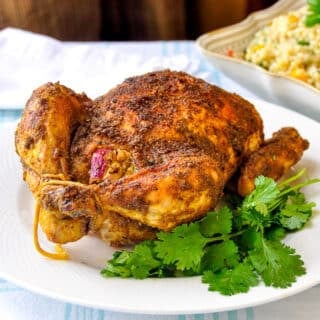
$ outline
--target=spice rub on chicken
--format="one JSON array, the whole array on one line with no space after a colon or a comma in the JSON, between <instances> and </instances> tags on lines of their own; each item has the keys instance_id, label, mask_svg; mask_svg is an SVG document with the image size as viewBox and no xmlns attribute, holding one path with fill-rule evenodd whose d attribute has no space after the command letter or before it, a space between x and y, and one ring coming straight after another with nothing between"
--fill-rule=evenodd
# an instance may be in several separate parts
<instances>
[{"instance_id":1,"label":"spice rub on chicken","mask_svg":"<svg viewBox=\"0 0 320 320\"><path fill-rule=\"evenodd\" d=\"M25 179L38 202L38 214L40 223L49 240L59 243L75 241L91 231L100 234L101 238L116 246L129 244L152 238L158 230L170 230L180 224L201 218L209 210L216 206L228 181L237 172L239 194L244 195L252 191L254 178L261 173L278 179L294 164L300 159L308 144L294 128L285 128L265 142L262 119L252 104L239 96L231 93L184 73L165 70L130 78L94 101L82 94L78 94L58 83L47 83L34 91L26 106L16 132L16 149L22 161Z\"/></svg>"}]
</instances>

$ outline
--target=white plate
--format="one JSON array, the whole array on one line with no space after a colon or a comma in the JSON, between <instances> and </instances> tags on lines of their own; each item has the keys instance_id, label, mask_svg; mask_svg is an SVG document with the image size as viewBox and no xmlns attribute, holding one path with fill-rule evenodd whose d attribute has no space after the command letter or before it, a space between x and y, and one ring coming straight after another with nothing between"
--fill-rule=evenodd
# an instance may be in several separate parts
<instances>
[{"instance_id":1,"label":"white plate","mask_svg":"<svg viewBox=\"0 0 320 320\"><path fill-rule=\"evenodd\" d=\"M250 15L243 21L233 25L206 33L199 37L196 42L197 46L204 55L215 67L226 75L265 100L285 106L320 121L320 108L319 104L320 96L320 91L312 86L302 81L286 76L282 76L268 71L252 63L246 61L242 59L243 52L253 38L254 34L274 18L280 15L299 8L306 4L306 0L279 0L271 7L257 12ZM234 52L234 57L231 57L227 54L230 49Z\"/></svg>"},{"instance_id":2,"label":"white plate","mask_svg":"<svg viewBox=\"0 0 320 320\"><path fill-rule=\"evenodd\" d=\"M286 238L286 242L297 250L305 262L307 273L289 288L285 289L268 288L263 285L253 288L247 293L228 297L207 291L207 285L201 284L200 277L140 280L112 278L107 279L100 277L99 270L107 259L111 257L112 249L97 239L89 236L67 247L73 261L60 261L50 260L39 255L33 247L31 230L34 202L21 177L21 167L14 150L13 136L14 126L1 126L0 133L0 215L1 219L0 232L0 276L35 292L66 301L88 306L117 311L153 314L178 314L215 312L243 308L273 301L298 293L320 283L320 255L318 254L320 242L320 217L319 213L320 197L320 185L304 188L307 198L317 203L317 211L310 225L303 230ZM310 141L310 148L295 168L307 167L310 177L320 177L320 142L319 138L320 124L289 110L258 100L254 101L264 120L267 135L283 126L293 126L299 129L300 133ZM47 242L42 237L43 245Z\"/></svg>"}]
</instances>

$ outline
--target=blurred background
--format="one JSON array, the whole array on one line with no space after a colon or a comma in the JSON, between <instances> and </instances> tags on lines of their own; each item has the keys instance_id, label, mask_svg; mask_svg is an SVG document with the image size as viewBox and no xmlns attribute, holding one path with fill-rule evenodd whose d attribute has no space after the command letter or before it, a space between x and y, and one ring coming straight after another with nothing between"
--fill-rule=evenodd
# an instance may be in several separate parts
<instances>
[{"instance_id":1,"label":"blurred background","mask_svg":"<svg viewBox=\"0 0 320 320\"><path fill-rule=\"evenodd\" d=\"M52 36L58 39L72 41L125 40L169 40L194 39L205 32L237 22L241 20L253 11L265 8L276 2L275 0L0 0L0 29L10 26Z\"/></svg>"}]
</instances>

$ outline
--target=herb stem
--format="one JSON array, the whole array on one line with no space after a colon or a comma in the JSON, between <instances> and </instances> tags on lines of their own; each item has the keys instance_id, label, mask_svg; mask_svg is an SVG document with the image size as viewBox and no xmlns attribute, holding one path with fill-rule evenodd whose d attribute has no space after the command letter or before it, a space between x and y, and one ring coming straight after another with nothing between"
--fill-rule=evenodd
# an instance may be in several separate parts
<instances>
[{"instance_id":1,"label":"herb stem","mask_svg":"<svg viewBox=\"0 0 320 320\"><path fill-rule=\"evenodd\" d=\"M209 244L212 243L224 240L224 241L238 236L242 234L247 230L245 229L243 229L241 230L228 235L224 235L216 237L209 238L207 243Z\"/></svg>"},{"instance_id":2,"label":"herb stem","mask_svg":"<svg viewBox=\"0 0 320 320\"><path fill-rule=\"evenodd\" d=\"M301 188L311 184L318 183L320 182L320 178L316 178L314 179L308 180L308 181L297 184L287 189L285 189L282 191L281 192L281 196L285 195L286 194L291 192L292 191L301 189Z\"/></svg>"},{"instance_id":3,"label":"herb stem","mask_svg":"<svg viewBox=\"0 0 320 320\"><path fill-rule=\"evenodd\" d=\"M290 183L298 179L303 176L306 172L306 169L305 168L301 168L303 169L299 170L297 174L288 178L285 180L281 182L280 182L277 184L280 189L281 187Z\"/></svg>"},{"instance_id":4,"label":"herb stem","mask_svg":"<svg viewBox=\"0 0 320 320\"><path fill-rule=\"evenodd\" d=\"M320 178L315 178L304 182L302 182L293 186L290 186L290 188L285 188L280 192L280 196L278 199L278 201L276 201L269 207L268 208L270 211L271 212L277 208L281 202L281 197L293 191L301 189L301 188L315 183L319 183L320 182ZM299 178L304 174L306 170L305 169L301 169L295 176L289 178L281 183L277 184L279 188L284 185L286 185L291 182L298 179Z\"/></svg>"}]
</instances>

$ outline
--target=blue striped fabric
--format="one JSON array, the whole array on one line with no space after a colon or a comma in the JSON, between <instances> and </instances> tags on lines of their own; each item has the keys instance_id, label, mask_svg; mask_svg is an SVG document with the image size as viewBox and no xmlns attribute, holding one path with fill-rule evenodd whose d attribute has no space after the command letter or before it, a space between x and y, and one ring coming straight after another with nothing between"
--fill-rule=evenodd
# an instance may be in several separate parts
<instances>
[{"instance_id":1,"label":"blue striped fabric","mask_svg":"<svg viewBox=\"0 0 320 320\"><path fill-rule=\"evenodd\" d=\"M244 310L207 314L183 315L174 315L170 316L160 315L139 315L113 312L96 309L58 301L32 293L0 278L0 319L25 320L74 320L162 320L254 320L254 313L252 308L248 308ZM12 310L12 314L7 318L1 317L3 310Z\"/></svg>"},{"instance_id":2,"label":"blue striped fabric","mask_svg":"<svg viewBox=\"0 0 320 320\"><path fill-rule=\"evenodd\" d=\"M7 110L2 107L2 111L0 108L0 124L3 123L11 122L16 120L19 119L22 111L21 107L20 109L8 110Z\"/></svg>"},{"instance_id":3,"label":"blue striped fabric","mask_svg":"<svg viewBox=\"0 0 320 320\"><path fill-rule=\"evenodd\" d=\"M15 313L16 317L11 319L38 320L36 319L57 320L133 320L137 319L142 320L223 320L254 320L253 309L249 308L244 310L219 313L205 314L168 316L156 315L138 315L112 312L91 308L81 306L68 303L58 302L52 299L36 295L13 285L7 282L0 282L0 317L4 301L8 302L5 308L10 307L10 303L16 308ZM23 305L32 305L33 309L32 312L26 313ZM45 314L44 319L38 316L43 313ZM51 314L42 310L50 310ZM21 302L21 306L15 302Z\"/></svg>"}]
</instances>

